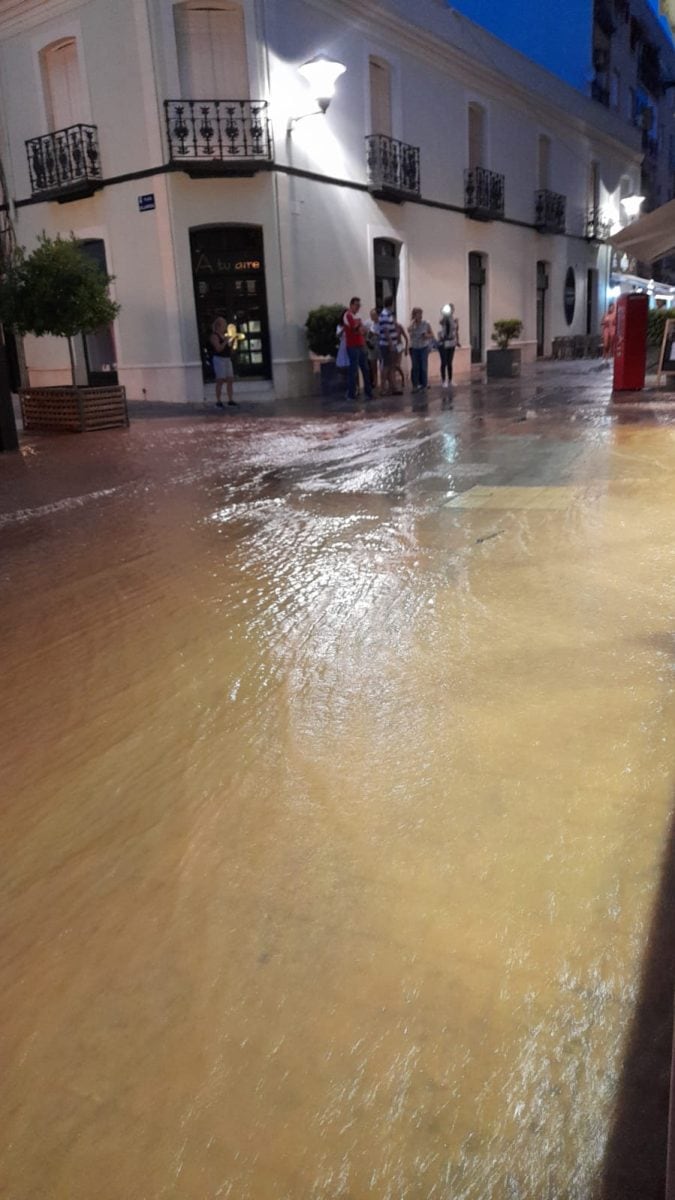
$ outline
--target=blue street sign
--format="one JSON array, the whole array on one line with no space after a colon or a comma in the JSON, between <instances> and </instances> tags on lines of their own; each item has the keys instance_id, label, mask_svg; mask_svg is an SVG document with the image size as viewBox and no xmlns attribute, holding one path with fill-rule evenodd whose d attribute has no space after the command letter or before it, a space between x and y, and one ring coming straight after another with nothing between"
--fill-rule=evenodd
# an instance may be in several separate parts
<instances>
[{"instance_id":1,"label":"blue street sign","mask_svg":"<svg viewBox=\"0 0 675 1200\"><path fill-rule=\"evenodd\" d=\"M155 209L155 196L152 192L138 197L138 207L140 212L150 211Z\"/></svg>"}]
</instances>

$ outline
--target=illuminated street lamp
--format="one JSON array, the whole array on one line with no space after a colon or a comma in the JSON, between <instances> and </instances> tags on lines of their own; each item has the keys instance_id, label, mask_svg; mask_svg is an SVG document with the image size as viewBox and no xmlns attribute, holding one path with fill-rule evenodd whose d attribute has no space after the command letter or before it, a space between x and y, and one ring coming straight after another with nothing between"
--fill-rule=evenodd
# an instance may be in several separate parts
<instances>
[{"instance_id":1,"label":"illuminated street lamp","mask_svg":"<svg viewBox=\"0 0 675 1200\"><path fill-rule=\"evenodd\" d=\"M328 108L335 92L335 85L337 80L346 70L345 65L322 54L318 54L298 68L299 72L307 82L318 107L312 112L290 119L288 127L289 134L297 122L306 116L324 114Z\"/></svg>"},{"instance_id":2,"label":"illuminated street lamp","mask_svg":"<svg viewBox=\"0 0 675 1200\"><path fill-rule=\"evenodd\" d=\"M627 217L632 220L637 217L646 197L636 194L632 194L622 199L620 204L624 207Z\"/></svg>"}]
</instances>

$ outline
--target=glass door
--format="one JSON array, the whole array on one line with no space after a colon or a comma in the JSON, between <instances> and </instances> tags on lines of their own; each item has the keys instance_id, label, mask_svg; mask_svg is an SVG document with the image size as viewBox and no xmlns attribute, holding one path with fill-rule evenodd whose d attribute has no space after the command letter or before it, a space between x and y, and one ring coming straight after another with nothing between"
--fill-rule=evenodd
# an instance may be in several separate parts
<instances>
[{"instance_id":1,"label":"glass door","mask_svg":"<svg viewBox=\"0 0 675 1200\"><path fill-rule=\"evenodd\" d=\"M537 345L537 357L543 357L545 353L547 312L546 311L546 301L548 286L547 264L543 261L538 261L537 267L536 325Z\"/></svg>"},{"instance_id":2,"label":"glass door","mask_svg":"<svg viewBox=\"0 0 675 1200\"><path fill-rule=\"evenodd\" d=\"M469 330L471 349L471 363L479 363L483 362L484 342L484 292L486 273L484 262L485 256L472 251L469 255Z\"/></svg>"},{"instance_id":3,"label":"glass door","mask_svg":"<svg viewBox=\"0 0 675 1200\"><path fill-rule=\"evenodd\" d=\"M213 379L209 339L213 321L221 315L237 332L237 350L233 357L235 376L242 378L271 378L269 335L263 251L262 229L257 226L216 226L192 230L190 234L195 302L204 378L207 382Z\"/></svg>"}]
</instances>

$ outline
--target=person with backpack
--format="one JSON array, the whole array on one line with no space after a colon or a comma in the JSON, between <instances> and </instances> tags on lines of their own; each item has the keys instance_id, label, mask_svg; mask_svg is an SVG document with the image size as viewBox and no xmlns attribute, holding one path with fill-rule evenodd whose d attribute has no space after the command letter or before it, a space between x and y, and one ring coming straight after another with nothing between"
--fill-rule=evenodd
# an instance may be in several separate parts
<instances>
[{"instance_id":1,"label":"person with backpack","mask_svg":"<svg viewBox=\"0 0 675 1200\"><path fill-rule=\"evenodd\" d=\"M452 382L453 372L453 362L455 351L459 346L459 329L458 322L454 315L454 306L448 303L443 306L440 316L440 325L436 339L440 357L441 385L443 389L447 389Z\"/></svg>"}]
</instances>

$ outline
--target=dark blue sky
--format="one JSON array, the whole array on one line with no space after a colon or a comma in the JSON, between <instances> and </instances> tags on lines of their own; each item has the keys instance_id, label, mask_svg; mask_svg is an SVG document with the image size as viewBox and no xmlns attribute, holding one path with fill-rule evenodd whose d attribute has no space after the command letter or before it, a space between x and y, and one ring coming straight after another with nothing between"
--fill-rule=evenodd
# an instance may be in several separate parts
<instances>
[{"instance_id":1,"label":"dark blue sky","mask_svg":"<svg viewBox=\"0 0 675 1200\"><path fill-rule=\"evenodd\" d=\"M581 91L588 93L592 73L592 20L593 0L567 0L563 3L553 3L549 0L517 0L510 5L491 0L446 0L448 6L465 15L522 53ZM657 16L659 8L658 0L647 0ZM664 17L661 22L669 34L669 27Z\"/></svg>"}]
</instances>

